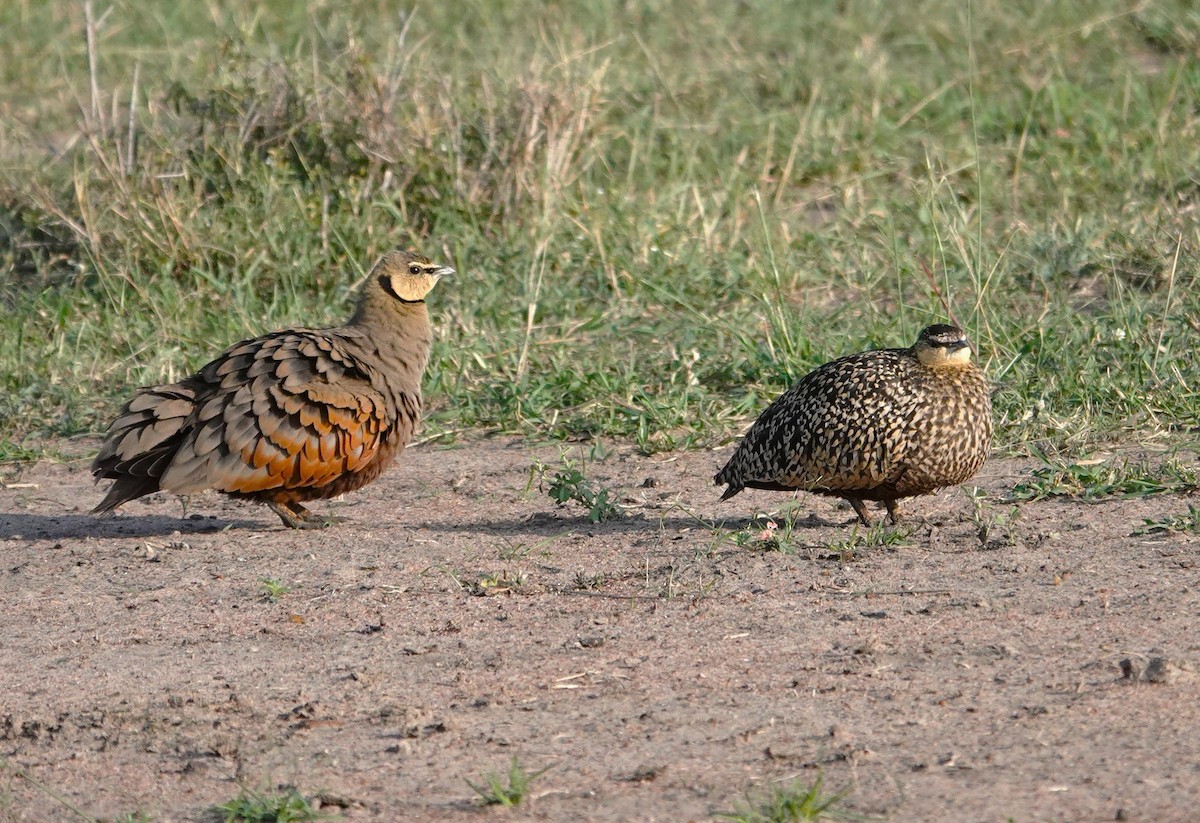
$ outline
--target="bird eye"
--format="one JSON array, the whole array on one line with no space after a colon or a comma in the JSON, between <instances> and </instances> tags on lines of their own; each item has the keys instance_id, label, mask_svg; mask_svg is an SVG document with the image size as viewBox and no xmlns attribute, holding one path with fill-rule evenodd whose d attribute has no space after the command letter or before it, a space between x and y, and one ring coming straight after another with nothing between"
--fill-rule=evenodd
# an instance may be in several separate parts
<instances>
[{"instance_id":1,"label":"bird eye","mask_svg":"<svg viewBox=\"0 0 1200 823\"><path fill-rule=\"evenodd\" d=\"M411 274L416 275L420 274L422 271L419 266L414 264L410 266L409 270Z\"/></svg>"}]
</instances>

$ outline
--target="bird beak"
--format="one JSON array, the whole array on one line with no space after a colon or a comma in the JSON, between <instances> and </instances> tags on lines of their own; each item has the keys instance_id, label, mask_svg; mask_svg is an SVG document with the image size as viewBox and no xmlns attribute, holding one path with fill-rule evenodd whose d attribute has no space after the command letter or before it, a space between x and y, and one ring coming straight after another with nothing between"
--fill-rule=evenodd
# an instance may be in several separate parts
<instances>
[{"instance_id":1,"label":"bird beak","mask_svg":"<svg viewBox=\"0 0 1200 823\"><path fill-rule=\"evenodd\" d=\"M442 266L433 272L434 275L440 277L448 277L456 274L456 270L454 268L447 266Z\"/></svg>"}]
</instances>

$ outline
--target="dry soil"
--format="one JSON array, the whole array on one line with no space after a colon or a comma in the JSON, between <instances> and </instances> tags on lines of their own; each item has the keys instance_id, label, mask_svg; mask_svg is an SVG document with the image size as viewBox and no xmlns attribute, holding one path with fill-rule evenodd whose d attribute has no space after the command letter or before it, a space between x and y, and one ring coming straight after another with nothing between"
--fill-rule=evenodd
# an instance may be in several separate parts
<instances>
[{"instance_id":1,"label":"dry soil","mask_svg":"<svg viewBox=\"0 0 1200 823\"><path fill-rule=\"evenodd\" d=\"M2 471L0 493L0 820L18 821L110 820L139 811L154 821L207 821L241 790L293 786L350 821L703 821L795 780L846 793L838 808L857 819L911 821L1200 821L1200 534L1136 534L1145 521L1185 512L1192 498L1164 495L1091 504L1060 499L1016 506L1003 500L1030 464L996 459L974 481L980 499L959 488L909 502L908 536L896 544L863 547L850 510L826 498L753 491L722 504L710 478L732 449L645 457L624 446L585 466L591 484L613 490L625 516L593 525L577 503L559 507L530 478L534 464L561 467L560 447L491 438L453 447L417 446L372 487L316 508L348 519L323 533L287 531L267 509L213 495L145 498L106 520L86 513L101 498L87 471L88 442L61 444L69 459ZM481 809L467 781L506 771L514 756L529 771L545 770L516 810ZM283 585L272 599L263 592L267 578ZM759 512L772 513L779 529L767 530Z\"/></svg>"}]
</instances>

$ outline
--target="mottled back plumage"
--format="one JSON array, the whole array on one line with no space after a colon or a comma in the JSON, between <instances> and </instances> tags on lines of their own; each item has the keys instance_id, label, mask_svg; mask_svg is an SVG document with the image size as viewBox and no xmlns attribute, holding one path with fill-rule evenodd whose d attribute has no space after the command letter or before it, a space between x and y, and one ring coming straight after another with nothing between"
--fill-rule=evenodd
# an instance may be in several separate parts
<instances>
[{"instance_id":1,"label":"mottled back plumage","mask_svg":"<svg viewBox=\"0 0 1200 823\"><path fill-rule=\"evenodd\" d=\"M988 385L982 371L971 361L969 344L959 328L940 324L924 328L913 347L872 351L847 356L818 367L782 395L758 418L724 468L715 477L716 485L728 485L721 499L730 498L746 488L807 491L847 498L864 524L871 522L862 501L884 501L894 523L900 515L895 501L964 482L980 470L990 450L992 423Z\"/></svg>"},{"instance_id":2,"label":"mottled back plumage","mask_svg":"<svg viewBox=\"0 0 1200 823\"><path fill-rule=\"evenodd\" d=\"M439 279L454 272L415 253L398 251L382 256L365 283L352 318L343 327L279 331L233 345L197 373L178 383L140 389L114 420L92 467L95 477L115 481L94 513L108 513L127 501L161 490L183 495L209 489L266 503L292 528L322 527L331 521L308 512L300 501L332 497L359 488L379 476L410 440L421 413L421 379L429 355L431 332L424 297Z\"/></svg>"}]
</instances>

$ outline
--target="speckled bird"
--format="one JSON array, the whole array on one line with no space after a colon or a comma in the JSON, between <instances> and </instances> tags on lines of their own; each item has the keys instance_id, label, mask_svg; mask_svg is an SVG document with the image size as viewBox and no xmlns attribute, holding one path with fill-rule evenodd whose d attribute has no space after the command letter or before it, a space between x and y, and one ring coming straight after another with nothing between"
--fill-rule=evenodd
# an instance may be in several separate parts
<instances>
[{"instance_id":1,"label":"speckled bird","mask_svg":"<svg viewBox=\"0 0 1200 823\"><path fill-rule=\"evenodd\" d=\"M725 466L714 477L716 485L727 485L722 501L746 489L799 490L845 498L865 525L872 524L863 501L883 501L893 524L900 521L899 500L962 483L979 471L988 456L993 432L987 379L973 360L968 337L956 326L940 324L923 329L912 347L855 353L818 367L772 403L756 421Z\"/></svg>"},{"instance_id":2,"label":"speckled bird","mask_svg":"<svg viewBox=\"0 0 1200 823\"><path fill-rule=\"evenodd\" d=\"M283 330L237 343L183 382L140 389L119 413L91 467L96 478L115 481L93 513L107 514L126 502L160 490L183 495L210 489L267 504L289 528L322 528L337 520L310 512L301 502L330 498L359 488L379 477L407 445L421 416L421 380L429 355L432 336L425 298L438 281L455 271L410 251L393 251L383 256L371 270L349 322L336 328Z\"/></svg>"}]
</instances>

